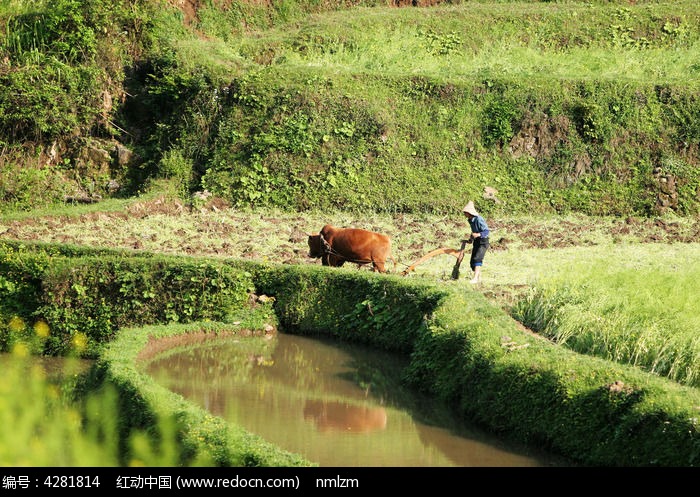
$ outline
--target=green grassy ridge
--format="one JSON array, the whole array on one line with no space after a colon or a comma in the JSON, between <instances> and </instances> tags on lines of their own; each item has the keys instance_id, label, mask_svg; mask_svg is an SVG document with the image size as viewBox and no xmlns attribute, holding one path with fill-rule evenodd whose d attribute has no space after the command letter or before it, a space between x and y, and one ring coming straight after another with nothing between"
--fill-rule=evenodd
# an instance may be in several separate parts
<instances>
[{"instance_id":1,"label":"green grassy ridge","mask_svg":"<svg viewBox=\"0 0 700 497\"><path fill-rule=\"evenodd\" d=\"M698 391L643 372L636 368L577 354L522 332L501 315L483 316L483 308L488 306L473 295L462 293L445 300L422 344L417 344L411 376L418 382L431 385L431 393L441 398L452 398L467 417L477 419L493 430L506 432L519 439L551 447L573 459L595 466L614 466L695 465L697 446L697 419L692 413L696 408ZM672 463L674 443L690 443L688 453ZM427 361L430 356L454 360ZM667 432L662 425L667 422L675 427Z\"/></svg>"},{"instance_id":2,"label":"green grassy ridge","mask_svg":"<svg viewBox=\"0 0 700 497\"><path fill-rule=\"evenodd\" d=\"M219 261L163 256L142 257L117 252L81 250L69 246L63 250L43 244L29 245L2 243L0 247L0 268L4 271L0 278L1 294L0 313L9 320L18 320L16 325L0 331L0 344L3 351L10 351L19 343L27 343L36 354L60 355L77 348L84 357L98 356L101 345L109 341L119 328L156 323L201 321L226 321L246 303L254 286L249 273L235 270ZM36 323L41 323L42 332L38 333Z\"/></svg>"},{"instance_id":3,"label":"green grassy ridge","mask_svg":"<svg viewBox=\"0 0 700 497\"><path fill-rule=\"evenodd\" d=\"M130 254L124 251L42 243L30 244L3 242L0 246L0 285L1 349L14 355L49 354L96 358L97 364L73 386L73 403L53 406L51 389L38 379L30 384L32 391L46 391L46 403L35 403L36 411L21 402L25 392L17 386L3 382L3 389L17 406L16 412L27 414L19 434L0 433L0 440L13 440L21 436L31 437L41 426L37 419L53 418L69 426L48 430L46 438L37 444L49 452L62 444L54 438L63 433L75 435L75 446L66 447L64 464L96 465L293 466L313 465L295 455L289 454L236 426L229 426L222 420L186 402L178 395L157 386L153 380L136 369L136 355L150 339L164 338L179 333L240 333L246 336L250 329L262 331L275 318L269 304L257 304L253 309L248 299L253 286L249 273L217 261ZM9 464L49 465L57 456L49 453L33 458L23 450L12 450L2 455ZM81 418L85 423L85 431L76 433L71 422ZM100 431L107 441L96 442ZM7 427L17 420L9 416ZM100 413L109 412L109 422ZM129 326L144 326L134 331Z\"/></svg>"},{"instance_id":4,"label":"green grassy ridge","mask_svg":"<svg viewBox=\"0 0 700 497\"><path fill-rule=\"evenodd\" d=\"M522 3L464 4L420 9L360 8L347 12L336 12L312 16L257 33L256 37L242 38L239 50L244 55L271 63L301 68L308 66L345 72L393 74L399 76L420 75L458 81L465 77L512 76L531 79L562 79L608 78L666 83L673 81L696 86L692 74L699 69L685 56L697 52L699 15L692 2L675 2L641 6L595 5L581 2L561 5ZM489 29L472 29L486 25Z\"/></svg>"},{"instance_id":5,"label":"green grassy ridge","mask_svg":"<svg viewBox=\"0 0 700 497\"><path fill-rule=\"evenodd\" d=\"M191 141L205 131L201 124L180 127L177 123L165 129L181 138L178 162L187 175L179 181L200 186L240 207L333 210L446 214L461 206L466 198L480 198L488 186L496 190L496 201L482 202L486 214L538 212L562 213L574 211L592 215L653 215L658 209L665 174L675 183L670 208L685 216L697 210L696 190L699 182L693 149L685 149L681 135L694 141L693 123L681 115L693 112L693 91L674 87L680 100L688 102L689 108L677 115L653 85L633 86L620 82L551 82L541 87L508 80L478 81L463 85L420 78L406 79L377 78L361 82L330 76L319 100L318 81L270 67L254 78L240 78L231 84L229 94L210 110L211 121L205 125L212 145ZM542 149L528 153L530 139L543 144ZM205 91L186 114L200 107Z\"/></svg>"},{"instance_id":6,"label":"green grassy ridge","mask_svg":"<svg viewBox=\"0 0 700 497\"><path fill-rule=\"evenodd\" d=\"M81 388L88 391L109 386L116 390L121 401L119 417L124 423L122 430L126 434L140 430L152 430L171 425L178 435L177 457L176 466L216 466L223 467L264 466L283 467L316 466L298 455L285 451L246 431L240 427L211 414L158 384L138 367L138 356L150 340L159 340L183 334L207 334L213 337L222 334L230 335L242 332L255 323L243 318L238 325L207 322L172 325L157 325L120 330L117 337L108 344L93 370ZM129 462L130 454L127 450L120 457Z\"/></svg>"},{"instance_id":7,"label":"green grassy ridge","mask_svg":"<svg viewBox=\"0 0 700 497\"><path fill-rule=\"evenodd\" d=\"M275 305L282 329L304 334L323 334L410 354L411 362L404 377L410 385L454 406L467 419L475 419L490 429L529 443L534 443L586 464L622 466L693 465L698 442L695 410L700 397L698 391L628 366L577 354L524 332L506 315L477 292L391 276L353 272L344 273L317 267L281 267L277 265L260 265L257 270L247 263L245 267L254 272L259 291L275 297ZM407 327L406 320L417 318L419 325ZM682 456L674 452L680 444Z\"/></svg>"},{"instance_id":8,"label":"green grassy ridge","mask_svg":"<svg viewBox=\"0 0 700 497\"><path fill-rule=\"evenodd\" d=\"M434 7L421 12L414 9L363 9L319 15L292 23L291 29L262 31L249 38L252 48L241 47L243 55L259 61L259 66L236 76L213 100L206 84L184 90L193 92L192 120L184 127L175 122L164 129L163 149L175 134L181 143L152 169L180 176L183 186L199 185L239 205L286 207L294 210L343 208L350 210L368 207L378 212L447 212L466 197L480 196L485 186L496 187L503 203L484 207L488 212L579 211L597 215L649 214L655 211L659 186L654 170L669 171L678 181L678 211L688 215L696 210L695 152L685 147L697 138L692 116L696 114L697 86L683 70L679 82L665 74L655 81L644 68L635 81L630 69L636 57L659 70L652 53L657 49L672 70L676 55L684 60L685 41L693 54L698 36L692 18L678 36L671 34L673 25L686 25L676 10L654 12L595 7L585 16L570 5L561 8L573 21L563 23L559 6L500 4L492 10L472 10L470 6ZM484 40L474 41L474 52L496 62L493 71L465 59L463 49L472 35L497 39L505 33L520 33L519 7L536 10L545 20L535 26L557 25L560 39L571 40L571 46L550 48L528 35L491 49ZM629 21L660 45L670 44L669 49L636 47L616 42L610 26ZM464 13L479 26L500 9L505 12L490 29L465 31ZM557 67L579 68L562 76L542 62L551 57ZM509 65L508 60L531 65L540 78ZM550 144L533 152L526 151L531 139ZM446 53L433 53L434 45L446 44ZM198 59L188 56L185 66L193 68ZM435 60L450 71L433 71ZM201 124L202 108L213 119ZM416 65L392 70L392 63ZM588 42L578 32L566 30L584 29ZM204 135L211 137L206 145L198 138ZM434 18L437 27L423 28ZM531 51L526 56L514 44ZM697 12L684 3L691 17ZM600 60L609 60L609 66L601 67ZM591 61L593 70L581 70ZM457 25L462 32L447 31ZM386 30L368 27L389 25Z\"/></svg>"}]
</instances>

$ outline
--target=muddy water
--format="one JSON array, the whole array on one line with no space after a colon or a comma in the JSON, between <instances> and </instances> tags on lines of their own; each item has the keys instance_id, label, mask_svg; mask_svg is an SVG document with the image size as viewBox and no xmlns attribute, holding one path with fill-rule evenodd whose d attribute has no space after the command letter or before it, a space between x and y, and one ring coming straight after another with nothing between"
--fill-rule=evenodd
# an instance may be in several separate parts
<instances>
[{"instance_id":1,"label":"muddy water","mask_svg":"<svg viewBox=\"0 0 700 497\"><path fill-rule=\"evenodd\" d=\"M271 442L326 467L424 467L479 466L510 467L567 465L555 457L505 442L461 422L442 406L408 391L399 382L405 361L393 355L321 339L279 334L270 338L222 338L191 344L162 352L141 365L157 382L215 414L232 421Z\"/></svg>"}]
</instances>

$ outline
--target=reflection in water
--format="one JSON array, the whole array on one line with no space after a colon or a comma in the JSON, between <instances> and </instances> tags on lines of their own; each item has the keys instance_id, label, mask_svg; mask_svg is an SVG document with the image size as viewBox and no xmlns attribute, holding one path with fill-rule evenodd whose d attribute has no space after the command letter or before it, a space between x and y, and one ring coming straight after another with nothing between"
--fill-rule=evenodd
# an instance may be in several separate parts
<instances>
[{"instance_id":1,"label":"reflection in water","mask_svg":"<svg viewBox=\"0 0 700 497\"><path fill-rule=\"evenodd\" d=\"M392 466L398 467L459 466L551 466L559 464L554 457L504 443L496 438L464 425L447 410L432 400L419 396L403 387L400 380L405 358L362 347L318 339L278 333L271 341L260 338L219 338L163 352L141 364L143 368L159 383L215 414L231 421L283 448L324 466L367 467Z\"/></svg>"},{"instance_id":2,"label":"reflection in water","mask_svg":"<svg viewBox=\"0 0 700 497\"><path fill-rule=\"evenodd\" d=\"M337 431L361 433L385 429L387 422L387 414L385 408L372 408L364 406L356 406L343 402L329 401L307 400L304 405L303 416L305 420L312 420L319 431Z\"/></svg>"}]
</instances>

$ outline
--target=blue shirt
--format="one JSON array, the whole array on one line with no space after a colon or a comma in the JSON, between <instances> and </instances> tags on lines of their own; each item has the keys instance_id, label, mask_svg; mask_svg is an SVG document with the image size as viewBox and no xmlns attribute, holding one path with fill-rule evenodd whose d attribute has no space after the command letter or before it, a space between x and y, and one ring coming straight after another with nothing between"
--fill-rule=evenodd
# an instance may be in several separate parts
<instances>
[{"instance_id":1,"label":"blue shirt","mask_svg":"<svg viewBox=\"0 0 700 497\"><path fill-rule=\"evenodd\" d=\"M469 219L469 223L471 228L472 233L480 233L482 239L488 238L490 231L487 224L485 220L482 216L474 216Z\"/></svg>"}]
</instances>

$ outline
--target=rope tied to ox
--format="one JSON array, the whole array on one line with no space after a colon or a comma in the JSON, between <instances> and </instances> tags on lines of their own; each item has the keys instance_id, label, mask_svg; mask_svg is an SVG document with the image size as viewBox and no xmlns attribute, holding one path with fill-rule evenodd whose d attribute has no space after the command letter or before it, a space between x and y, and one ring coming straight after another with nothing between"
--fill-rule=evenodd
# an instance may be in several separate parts
<instances>
[{"instance_id":1,"label":"rope tied to ox","mask_svg":"<svg viewBox=\"0 0 700 497\"><path fill-rule=\"evenodd\" d=\"M392 258L395 265L400 264L407 268L400 273L403 277L414 270L416 266L435 256L442 254L446 254L453 255L457 260L453 268L451 277L455 280L459 278L459 268L464 257L465 247L471 240L461 240L461 249L455 249L444 247L436 249L424 255L410 265L398 263ZM324 255L333 255L351 263L362 264L374 263L374 260L356 260L348 258L334 250L324 237L322 233L319 233L319 237L322 244Z\"/></svg>"}]
</instances>

